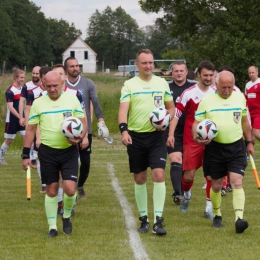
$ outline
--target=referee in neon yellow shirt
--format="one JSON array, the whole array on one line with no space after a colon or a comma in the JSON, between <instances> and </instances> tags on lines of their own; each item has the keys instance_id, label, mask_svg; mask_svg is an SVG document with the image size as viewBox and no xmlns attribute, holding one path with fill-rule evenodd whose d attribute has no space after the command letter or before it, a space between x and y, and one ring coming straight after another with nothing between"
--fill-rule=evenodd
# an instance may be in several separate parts
<instances>
[{"instance_id":1,"label":"referee in neon yellow shirt","mask_svg":"<svg viewBox=\"0 0 260 260\"><path fill-rule=\"evenodd\" d=\"M126 81L121 91L120 106L118 116L119 128L122 135L122 142L127 148L129 158L130 172L134 173L135 189L135 196L138 209L140 215L139 219L141 222L138 232L143 233L147 233L149 229L148 207L146 181L147 183L147 168L150 167L153 184L154 223L152 232L156 235L166 235L166 231L164 228L162 213L163 214L166 192L164 173L167 156L167 149L163 131L157 131L152 126L149 120L149 115L151 111L157 107L166 107L173 118L175 108L172 95L171 95L168 83L160 77L153 75L154 63L154 58L152 52L146 48L138 52L136 58L136 65L140 71L138 76Z\"/></svg>"},{"instance_id":2,"label":"referee in neon yellow shirt","mask_svg":"<svg viewBox=\"0 0 260 260\"><path fill-rule=\"evenodd\" d=\"M41 136L40 138L41 142L38 154L41 164L41 171L43 183L46 183L45 207L49 228L48 238L56 237L58 233L57 230L57 210L58 206L57 199L59 175L60 170L63 180L64 198L63 231L66 234L71 234L72 230L72 224L70 220L71 211L75 202L76 196L78 169L78 155L77 144L81 142L86 133L87 126L84 113L76 96L61 91L63 83L60 74L55 71L50 71L45 76L45 85L48 95L41 97L34 101L31 109L25 136L22 157L22 164L24 171L31 164L29 155L31 144L33 141L38 124L40 127ZM60 126L64 119L69 116L73 116L79 118L83 125L83 131L80 137L76 139L67 139L61 132Z\"/></svg>"},{"instance_id":3,"label":"referee in neon yellow shirt","mask_svg":"<svg viewBox=\"0 0 260 260\"><path fill-rule=\"evenodd\" d=\"M210 175L212 179L212 186L210 193L214 214L213 227L218 228L222 228L222 217L220 209L221 205L221 189L224 176L230 171L230 180L233 191L233 204L235 215L235 227L236 233L243 233L248 226L248 222L243 218L245 199L245 195L242 182L247 164L246 153L254 155L254 149L251 138L251 129L248 121L247 114L246 101L244 95L233 91L233 87L235 82L234 75L228 71L223 71L218 74L216 81L217 83L217 88L216 92L204 97L201 102L195 115L195 121L192 128L193 137L195 142L201 145L206 145L204 156L204 171ZM209 119L215 122L218 128L218 134L212 141L206 140L201 140L196 133L196 128L200 121L205 119ZM245 143L242 137L243 133L245 138Z\"/></svg>"}]
</instances>

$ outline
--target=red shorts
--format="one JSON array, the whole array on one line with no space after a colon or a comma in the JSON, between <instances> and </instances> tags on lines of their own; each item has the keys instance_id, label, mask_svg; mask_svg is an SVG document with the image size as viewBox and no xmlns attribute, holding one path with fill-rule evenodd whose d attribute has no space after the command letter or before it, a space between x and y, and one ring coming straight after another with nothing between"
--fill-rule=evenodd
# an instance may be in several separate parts
<instances>
[{"instance_id":1,"label":"red shorts","mask_svg":"<svg viewBox=\"0 0 260 260\"><path fill-rule=\"evenodd\" d=\"M251 124L252 128L256 129L260 129L260 117L252 117L251 115Z\"/></svg>"},{"instance_id":2,"label":"red shorts","mask_svg":"<svg viewBox=\"0 0 260 260\"><path fill-rule=\"evenodd\" d=\"M200 168L203 164L204 152L205 146L201 146L197 144L193 143L195 144L183 144L183 170L189 170L196 169Z\"/></svg>"}]
</instances>

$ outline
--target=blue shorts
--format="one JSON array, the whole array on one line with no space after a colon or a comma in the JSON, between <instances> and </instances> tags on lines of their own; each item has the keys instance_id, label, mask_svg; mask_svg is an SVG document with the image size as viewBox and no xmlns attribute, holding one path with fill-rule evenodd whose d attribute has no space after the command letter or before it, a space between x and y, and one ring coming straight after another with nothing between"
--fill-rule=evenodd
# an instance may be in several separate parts
<instances>
[{"instance_id":1,"label":"blue shorts","mask_svg":"<svg viewBox=\"0 0 260 260\"><path fill-rule=\"evenodd\" d=\"M137 174L148 169L149 166L151 169L160 168L165 169L167 154L167 150L163 131L158 131L146 133L137 133L129 130L129 134L132 139L132 144L127 146L127 150L129 157L130 172Z\"/></svg>"},{"instance_id":2,"label":"blue shorts","mask_svg":"<svg viewBox=\"0 0 260 260\"><path fill-rule=\"evenodd\" d=\"M22 136L26 135L25 134L25 127L20 125L18 120L16 123L16 121L14 122L6 122L5 129L4 137L10 139L14 139L17 133L18 133Z\"/></svg>"}]
</instances>

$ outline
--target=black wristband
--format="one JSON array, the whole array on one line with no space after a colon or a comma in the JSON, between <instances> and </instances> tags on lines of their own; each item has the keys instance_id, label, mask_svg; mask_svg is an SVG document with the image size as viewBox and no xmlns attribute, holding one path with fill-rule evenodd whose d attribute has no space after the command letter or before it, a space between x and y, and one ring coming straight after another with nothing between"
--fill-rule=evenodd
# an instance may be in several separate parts
<instances>
[{"instance_id":1,"label":"black wristband","mask_svg":"<svg viewBox=\"0 0 260 260\"><path fill-rule=\"evenodd\" d=\"M127 123L120 123L119 125L119 129L122 135L122 131L123 132L128 130L128 126Z\"/></svg>"},{"instance_id":2,"label":"black wristband","mask_svg":"<svg viewBox=\"0 0 260 260\"><path fill-rule=\"evenodd\" d=\"M245 144L246 146L251 143L252 145L253 143L253 141L251 140L247 141L245 141Z\"/></svg>"},{"instance_id":3,"label":"black wristband","mask_svg":"<svg viewBox=\"0 0 260 260\"><path fill-rule=\"evenodd\" d=\"M23 159L29 159L30 157L30 148L24 147L23 146L23 151L21 157Z\"/></svg>"}]
</instances>

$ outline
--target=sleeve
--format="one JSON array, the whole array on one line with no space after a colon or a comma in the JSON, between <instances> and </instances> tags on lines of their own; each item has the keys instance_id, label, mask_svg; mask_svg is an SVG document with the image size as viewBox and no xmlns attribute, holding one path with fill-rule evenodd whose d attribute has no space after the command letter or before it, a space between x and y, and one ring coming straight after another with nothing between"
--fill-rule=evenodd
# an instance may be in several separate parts
<instances>
[{"instance_id":1,"label":"sleeve","mask_svg":"<svg viewBox=\"0 0 260 260\"><path fill-rule=\"evenodd\" d=\"M31 89L28 93L26 101L26 105L31 106L32 106L32 105L34 101L35 100L33 91Z\"/></svg>"},{"instance_id":2,"label":"sleeve","mask_svg":"<svg viewBox=\"0 0 260 260\"><path fill-rule=\"evenodd\" d=\"M130 102L131 98L131 93L128 86L128 81L125 81L124 85L121 90L120 104L122 102Z\"/></svg>"},{"instance_id":3,"label":"sleeve","mask_svg":"<svg viewBox=\"0 0 260 260\"><path fill-rule=\"evenodd\" d=\"M76 97L77 95L77 98L79 101L81 105L81 108L84 109L85 109L85 102L84 104L83 98L80 92L77 90Z\"/></svg>"},{"instance_id":4,"label":"sleeve","mask_svg":"<svg viewBox=\"0 0 260 260\"><path fill-rule=\"evenodd\" d=\"M32 105L30 111L28 122L29 125L39 124L40 115L38 110L39 106L38 104L39 100L40 99L34 101Z\"/></svg>"},{"instance_id":5,"label":"sleeve","mask_svg":"<svg viewBox=\"0 0 260 260\"><path fill-rule=\"evenodd\" d=\"M6 102L8 103L9 102L13 102L14 100L14 93L9 89L8 89L5 94L6 96Z\"/></svg>"},{"instance_id":6,"label":"sleeve","mask_svg":"<svg viewBox=\"0 0 260 260\"><path fill-rule=\"evenodd\" d=\"M79 101L78 103L78 98L75 97L77 96L72 96L74 100L74 107L73 116L74 116L78 118L84 118L85 116L84 111L83 113L82 107L80 103Z\"/></svg>"},{"instance_id":7,"label":"sleeve","mask_svg":"<svg viewBox=\"0 0 260 260\"><path fill-rule=\"evenodd\" d=\"M97 119L102 118L104 118L102 110L100 105L98 99L95 86L93 82L94 81L88 80L88 86L90 97L91 100L94 108L94 112Z\"/></svg>"},{"instance_id":8,"label":"sleeve","mask_svg":"<svg viewBox=\"0 0 260 260\"><path fill-rule=\"evenodd\" d=\"M164 100L166 102L173 101L173 97L170 91L169 84L165 81L167 80L162 79L164 80L165 91Z\"/></svg>"},{"instance_id":9,"label":"sleeve","mask_svg":"<svg viewBox=\"0 0 260 260\"><path fill-rule=\"evenodd\" d=\"M28 85L24 84L21 91L21 97L23 97L27 99L27 86Z\"/></svg>"},{"instance_id":10,"label":"sleeve","mask_svg":"<svg viewBox=\"0 0 260 260\"><path fill-rule=\"evenodd\" d=\"M200 102L195 114L195 120L200 121L204 120L205 118L206 120L206 104L203 98L201 102Z\"/></svg>"}]
</instances>

